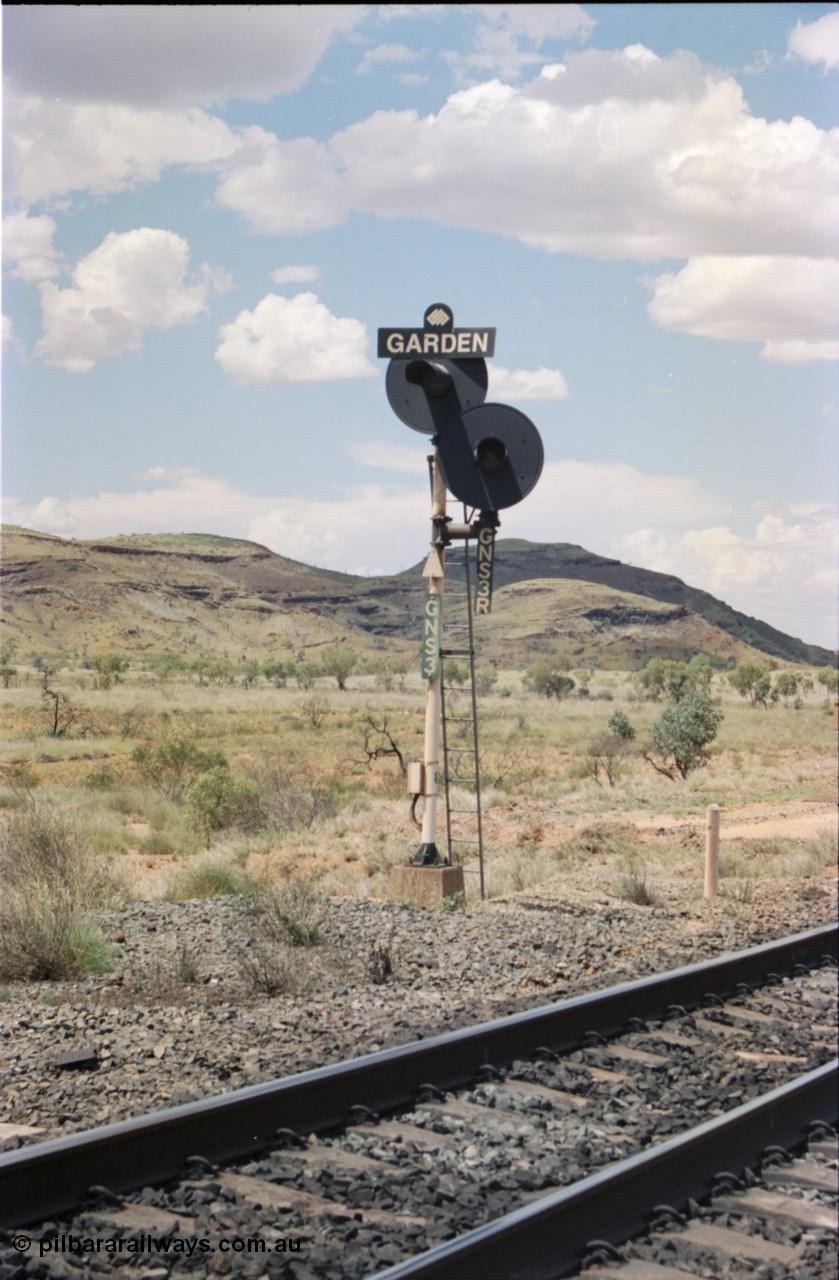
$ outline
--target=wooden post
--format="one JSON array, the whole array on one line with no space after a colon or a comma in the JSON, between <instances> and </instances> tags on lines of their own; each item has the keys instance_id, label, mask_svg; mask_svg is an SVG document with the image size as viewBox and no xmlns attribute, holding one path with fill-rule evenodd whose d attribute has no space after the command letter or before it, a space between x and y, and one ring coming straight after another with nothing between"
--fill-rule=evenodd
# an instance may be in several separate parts
<instances>
[{"instance_id":1,"label":"wooden post","mask_svg":"<svg viewBox=\"0 0 839 1280\"><path fill-rule=\"evenodd\" d=\"M711 898L716 896L718 884L719 839L720 821L720 807L716 804L708 806L707 815L705 865L704 898Z\"/></svg>"}]
</instances>

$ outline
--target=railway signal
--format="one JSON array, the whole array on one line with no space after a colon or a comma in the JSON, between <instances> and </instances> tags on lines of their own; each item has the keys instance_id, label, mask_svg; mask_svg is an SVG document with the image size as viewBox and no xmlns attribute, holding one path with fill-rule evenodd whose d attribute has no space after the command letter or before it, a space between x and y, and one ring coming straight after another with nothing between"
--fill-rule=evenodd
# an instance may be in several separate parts
<instances>
[{"instance_id":1,"label":"railway signal","mask_svg":"<svg viewBox=\"0 0 839 1280\"><path fill-rule=\"evenodd\" d=\"M456 539L478 539L478 572L474 614L488 614L491 608L495 533L499 523L499 512L524 500L538 481L545 457L539 431L523 413L507 405L486 402L488 379L486 359L494 355L495 329L490 327L470 329L455 328L452 309L436 302L425 310L422 328L378 329L378 356L390 360L386 375L386 391L391 408L407 427L431 437L432 549L423 571L427 584L423 614L421 674L427 682L426 725L423 764L410 771L412 794L424 798L421 848L412 861L423 866L447 866L436 845L442 678L440 655L446 546ZM473 512L461 525L453 522L446 512L447 491Z\"/></svg>"}]
</instances>

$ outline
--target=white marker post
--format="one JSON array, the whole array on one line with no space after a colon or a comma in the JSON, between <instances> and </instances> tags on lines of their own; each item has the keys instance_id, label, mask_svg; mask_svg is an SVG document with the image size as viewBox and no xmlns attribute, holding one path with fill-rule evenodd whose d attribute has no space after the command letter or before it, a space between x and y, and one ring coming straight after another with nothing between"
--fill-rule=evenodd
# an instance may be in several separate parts
<instances>
[{"instance_id":1,"label":"white marker post","mask_svg":"<svg viewBox=\"0 0 839 1280\"><path fill-rule=\"evenodd\" d=\"M707 813L705 865L704 898L716 897L718 886L719 834L720 830L720 806L715 804L708 807Z\"/></svg>"}]
</instances>

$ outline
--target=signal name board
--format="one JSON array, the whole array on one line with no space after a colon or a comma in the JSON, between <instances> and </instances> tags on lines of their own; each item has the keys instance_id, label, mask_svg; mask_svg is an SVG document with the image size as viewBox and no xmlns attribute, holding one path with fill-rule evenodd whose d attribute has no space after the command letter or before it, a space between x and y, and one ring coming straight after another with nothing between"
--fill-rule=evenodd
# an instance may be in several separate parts
<instances>
[{"instance_id":1,"label":"signal name board","mask_svg":"<svg viewBox=\"0 0 839 1280\"><path fill-rule=\"evenodd\" d=\"M413 358L425 356L445 356L450 358L473 357L493 357L496 328L472 329L464 328L438 332L421 329L378 329L378 358Z\"/></svg>"},{"instance_id":2,"label":"signal name board","mask_svg":"<svg viewBox=\"0 0 839 1280\"><path fill-rule=\"evenodd\" d=\"M491 610L495 537L495 529L484 524L479 531L477 545L477 580L474 611L476 616L489 614Z\"/></svg>"},{"instance_id":3,"label":"signal name board","mask_svg":"<svg viewBox=\"0 0 839 1280\"><path fill-rule=\"evenodd\" d=\"M426 680L435 680L439 677L440 663L441 631L441 595L427 593L424 598L421 655L421 677Z\"/></svg>"}]
</instances>

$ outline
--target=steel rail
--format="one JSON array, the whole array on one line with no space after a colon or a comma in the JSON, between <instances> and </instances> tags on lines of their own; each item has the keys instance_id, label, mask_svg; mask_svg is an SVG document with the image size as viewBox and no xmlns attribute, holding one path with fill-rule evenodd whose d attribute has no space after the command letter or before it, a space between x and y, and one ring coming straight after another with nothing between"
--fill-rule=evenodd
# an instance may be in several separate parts
<instances>
[{"instance_id":1,"label":"steel rail","mask_svg":"<svg viewBox=\"0 0 839 1280\"><path fill-rule=\"evenodd\" d=\"M20 1226L71 1210L83 1201L91 1185L104 1185L114 1192L123 1192L179 1175L191 1155L215 1162L244 1158L271 1145L279 1128L312 1134L343 1126L352 1107L361 1105L381 1113L409 1105L424 1082L448 1090L468 1083L485 1064L502 1067L543 1047L565 1053L579 1047L588 1031L613 1036L621 1032L631 1018L656 1018L673 1004L687 1008L701 1004L706 994L726 995L740 984L764 981L768 973L789 974L799 965L812 966L837 957L836 927L826 926L739 952L425 1040L61 1138L38 1143L0 1156L0 1228Z\"/></svg>"},{"instance_id":2,"label":"steel rail","mask_svg":"<svg viewBox=\"0 0 839 1280\"><path fill-rule=\"evenodd\" d=\"M507 1280L556 1280L578 1270L588 1243L604 1238L616 1246L647 1227L652 1210L663 1202L678 1210L691 1198L700 1199L709 1193L715 1175L732 1169L738 1173L758 1163L765 1148L772 1144L791 1148L802 1144L809 1124L818 1119L833 1125L837 1117L837 1086L839 1063L834 1061L679 1136L620 1162L491 1223L377 1274L374 1280L483 1280L489 1275Z\"/></svg>"}]
</instances>

